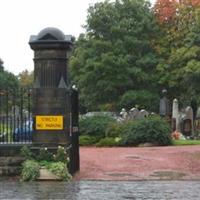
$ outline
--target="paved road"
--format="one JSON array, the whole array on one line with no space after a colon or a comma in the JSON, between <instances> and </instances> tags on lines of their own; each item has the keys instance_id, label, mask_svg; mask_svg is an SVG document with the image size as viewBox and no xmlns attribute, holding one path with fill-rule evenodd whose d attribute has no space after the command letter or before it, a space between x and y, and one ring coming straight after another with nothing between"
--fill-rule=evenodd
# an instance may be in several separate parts
<instances>
[{"instance_id":1,"label":"paved road","mask_svg":"<svg viewBox=\"0 0 200 200\"><path fill-rule=\"evenodd\" d=\"M7 199L23 200L54 199L81 200L147 200L200 200L200 182L194 181L140 181L136 182L126 181L84 181L67 183L61 182L37 182L23 183L12 181L0 181L0 200Z\"/></svg>"},{"instance_id":2,"label":"paved road","mask_svg":"<svg viewBox=\"0 0 200 200\"><path fill-rule=\"evenodd\" d=\"M188 146L176 147L172 146L166 147L156 147L134 148L110 148L80 147L80 157L81 161L80 172L76 177L76 180L144 180L200 180L200 146L199 145L195 146Z\"/></svg>"}]
</instances>

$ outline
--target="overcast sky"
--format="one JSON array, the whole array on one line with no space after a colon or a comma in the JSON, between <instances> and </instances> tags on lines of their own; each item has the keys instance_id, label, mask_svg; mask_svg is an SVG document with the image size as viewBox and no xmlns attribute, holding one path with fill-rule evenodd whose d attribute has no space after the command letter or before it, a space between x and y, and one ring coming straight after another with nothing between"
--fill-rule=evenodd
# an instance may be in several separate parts
<instances>
[{"instance_id":1,"label":"overcast sky","mask_svg":"<svg viewBox=\"0 0 200 200\"><path fill-rule=\"evenodd\" d=\"M33 70L33 52L30 48L28 44L30 35L37 35L40 30L47 27L56 27L62 30L66 34L70 34L76 37L85 30L81 27L85 22L87 13L87 9L91 3L92 4L103 0L0 0L0 58L4 61L4 65L5 69L15 74L17 74L22 71L26 69ZM152 3L156 0L151 0Z\"/></svg>"}]
</instances>

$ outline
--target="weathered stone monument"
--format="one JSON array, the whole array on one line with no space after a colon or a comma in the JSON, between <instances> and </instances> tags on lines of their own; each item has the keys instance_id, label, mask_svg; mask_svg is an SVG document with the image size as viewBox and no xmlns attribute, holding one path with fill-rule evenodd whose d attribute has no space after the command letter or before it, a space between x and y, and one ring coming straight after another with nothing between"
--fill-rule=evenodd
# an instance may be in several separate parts
<instances>
[{"instance_id":1,"label":"weathered stone monument","mask_svg":"<svg viewBox=\"0 0 200 200\"><path fill-rule=\"evenodd\" d=\"M189 106L185 109L179 110L179 104L177 99L175 99L173 100L172 115L172 130L175 131L181 132L184 136L187 136L192 137L194 134L194 126L193 111L192 107Z\"/></svg>"},{"instance_id":2,"label":"weathered stone monument","mask_svg":"<svg viewBox=\"0 0 200 200\"><path fill-rule=\"evenodd\" d=\"M126 121L127 120L132 120L143 119L149 116L150 115L149 112L148 112L144 109L140 110L137 108L134 107L132 108L127 112L125 108L122 108L121 112L120 113L120 114L122 118L122 120Z\"/></svg>"},{"instance_id":3,"label":"weathered stone monument","mask_svg":"<svg viewBox=\"0 0 200 200\"><path fill-rule=\"evenodd\" d=\"M132 119L136 119L138 115L139 111L138 108L132 107L134 108L131 108L129 112L131 120Z\"/></svg>"},{"instance_id":4,"label":"weathered stone monument","mask_svg":"<svg viewBox=\"0 0 200 200\"><path fill-rule=\"evenodd\" d=\"M47 28L43 30L36 36L31 36L29 44L34 51L34 87L33 92L34 96L33 103L33 127L34 132L33 135L33 146L49 146L68 145L71 133L70 124L70 93L68 75L67 64L69 56L69 53L72 47L73 41L73 37L69 35L64 35L63 32L58 29L54 28Z\"/></svg>"},{"instance_id":5,"label":"weathered stone monument","mask_svg":"<svg viewBox=\"0 0 200 200\"><path fill-rule=\"evenodd\" d=\"M196 130L195 131L199 132L200 130L200 106L199 108L198 106L197 111L195 122L195 128Z\"/></svg>"},{"instance_id":6,"label":"weathered stone monument","mask_svg":"<svg viewBox=\"0 0 200 200\"><path fill-rule=\"evenodd\" d=\"M128 114L125 108L122 108L122 109L120 113L121 116L123 120L127 120L128 118Z\"/></svg>"},{"instance_id":7,"label":"weathered stone monument","mask_svg":"<svg viewBox=\"0 0 200 200\"><path fill-rule=\"evenodd\" d=\"M162 91L162 98L160 99L159 112L160 116L165 117L169 117L170 115L170 105L169 101L167 97L167 91L168 90L164 89Z\"/></svg>"},{"instance_id":8,"label":"weathered stone monument","mask_svg":"<svg viewBox=\"0 0 200 200\"><path fill-rule=\"evenodd\" d=\"M176 131L180 131L180 123L179 108L179 104L177 99L175 99L173 100L172 113L172 130L174 131L178 130Z\"/></svg>"},{"instance_id":9,"label":"weathered stone monument","mask_svg":"<svg viewBox=\"0 0 200 200\"><path fill-rule=\"evenodd\" d=\"M182 131L184 135L188 136L192 136L194 132L194 128L193 115L193 111L192 107L188 106L185 110L185 114L182 120Z\"/></svg>"},{"instance_id":10,"label":"weathered stone monument","mask_svg":"<svg viewBox=\"0 0 200 200\"><path fill-rule=\"evenodd\" d=\"M143 119L148 117L149 116L149 112L145 111L147 110L142 109L142 111L141 109L137 117L139 119Z\"/></svg>"}]
</instances>

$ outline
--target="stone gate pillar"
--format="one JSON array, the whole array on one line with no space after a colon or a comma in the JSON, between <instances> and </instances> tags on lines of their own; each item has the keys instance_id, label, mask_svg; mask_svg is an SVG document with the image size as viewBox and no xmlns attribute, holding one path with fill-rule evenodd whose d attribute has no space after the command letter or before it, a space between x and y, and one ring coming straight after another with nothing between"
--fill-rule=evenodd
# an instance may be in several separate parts
<instances>
[{"instance_id":1,"label":"stone gate pillar","mask_svg":"<svg viewBox=\"0 0 200 200\"><path fill-rule=\"evenodd\" d=\"M54 28L46 28L40 32L35 36L31 36L29 43L32 50L34 50L34 74L33 105L33 146L44 146L48 147L51 146L66 145L69 143L70 133L70 95L68 75L67 66L68 56L73 44L73 37L69 35L64 35L63 32L58 29Z\"/></svg>"}]
</instances>

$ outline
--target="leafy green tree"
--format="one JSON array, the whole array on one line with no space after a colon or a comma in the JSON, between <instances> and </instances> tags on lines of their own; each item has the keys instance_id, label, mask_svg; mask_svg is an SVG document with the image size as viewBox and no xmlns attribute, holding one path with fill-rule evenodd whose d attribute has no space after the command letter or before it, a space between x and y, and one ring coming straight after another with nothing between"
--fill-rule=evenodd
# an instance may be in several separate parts
<instances>
[{"instance_id":1,"label":"leafy green tree","mask_svg":"<svg viewBox=\"0 0 200 200\"><path fill-rule=\"evenodd\" d=\"M0 58L0 89L14 89L18 87L19 85L19 83L17 77L13 74L12 73L5 70L4 71L3 62Z\"/></svg>"},{"instance_id":2,"label":"leafy green tree","mask_svg":"<svg viewBox=\"0 0 200 200\"><path fill-rule=\"evenodd\" d=\"M157 79L155 71L155 67L158 61L157 57L153 48L155 37L159 31L151 11L150 3L144 0L116 0L115 2L105 1L106 2L97 3L93 6L89 7L88 11L87 24L85 25L86 33L80 35L76 43L76 47L71 58L70 69L73 81L79 87L81 103L89 109L97 109L103 105L108 104L112 104L115 109L116 107L125 93L129 91L147 90L151 93L154 94L158 92Z\"/></svg>"},{"instance_id":3,"label":"leafy green tree","mask_svg":"<svg viewBox=\"0 0 200 200\"><path fill-rule=\"evenodd\" d=\"M3 66L3 62L0 58L0 72L3 72L4 68Z\"/></svg>"},{"instance_id":4,"label":"leafy green tree","mask_svg":"<svg viewBox=\"0 0 200 200\"><path fill-rule=\"evenodd\" d=\"M200 35L200 12L199 5L194 2L186 1L180 1L177 7L177 13L175 17L174 16L174 21L167 24L165 23L161 23L159 24L162 31L162 36L155 42L159 43L156 47L157 51L160 56L160 61L157 66L157 70L159 79L159 83L165 86L173 97L179 98L184 105L190 103L190 97L195 96L200 100L200 96L199 95L200 91L198 87L200 83Z\"/></svg>"},{"instance_id":5,"label":"leafy green tree","mask_svg":"<svg viewBox=\"0 0 200 200\"><path fill-rule=\"evenodd\" d=\"M159 94L152 94L154 93L147 91L149 90L139 90L133 91L135 90L130 90L126 92L125 92L123 96L121 98L119 103L119 107L123 108L125 107L129 109L130 109L133 107L137 107L140 109L144 109L144 108L151 111L158 111Z\"/></svg>"},{"instance_id":6,"label":"leafy green tree","mask_svg":"<svg viewBox=\"0 0 200 200\"><path fill-rule=\"evenodd\" d=\"M19 73L18 77L20 84L20 86L25 87L31 87L33 84L33 71L29 72L28 70L26 70L22 71L21 73Z\"/></svg>"}]
</instances>

